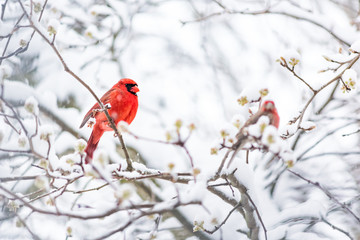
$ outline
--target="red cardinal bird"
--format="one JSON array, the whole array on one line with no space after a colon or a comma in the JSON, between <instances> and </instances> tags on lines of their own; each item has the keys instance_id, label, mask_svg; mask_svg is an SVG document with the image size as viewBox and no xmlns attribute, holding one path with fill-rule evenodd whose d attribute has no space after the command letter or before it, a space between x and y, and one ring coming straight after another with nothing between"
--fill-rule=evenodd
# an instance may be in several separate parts
<instances>
[{"instance_id":1,"label":"red cardinal bird","mask_svg":"<svg viewBox=\"0 0 360 240\"><path fill-rule=\"evenodd\" d=\"M228 168L235 156L248 141L249 143L249 137L246 131L247 128L251 125L256 124L260 117L262 116L266 116L268 117L270 121L270 125L272 125L278 128L280 119L277 110L273 101L269 101L269 100L264 102L259 110L246 121L244 125L239 131L236 136L237 141L233 144L232 149L234 149L235 150L228 164Z\"/></svg>"},{"instance_id":2,"label":"red cardinal bird","mask_svg":"<svg viewBox=\"0 0 360 240\"><path fill-rule=\"evenodd\" d=\"M117 83L107 92L102 96L100 100L104 105L109 104L111 108L107 111L114 121L116 126L120 121L124 121L130 124L135 117L138 107L138 103L137 92L140 92L136 82L130 79L124 78ZM98 144L101 137L105 131L110 131L114 130L109 126L108 120L104 112L100 111L95 111L101 109L97 102L87 113L84 118L80 126L81 129L91 117L96 118L96 122L93 128L93 130L87 144L85 151L86 154L85 163L89 163L93 157L93 153L97 147Z\"/></svg>"}]
</instances>

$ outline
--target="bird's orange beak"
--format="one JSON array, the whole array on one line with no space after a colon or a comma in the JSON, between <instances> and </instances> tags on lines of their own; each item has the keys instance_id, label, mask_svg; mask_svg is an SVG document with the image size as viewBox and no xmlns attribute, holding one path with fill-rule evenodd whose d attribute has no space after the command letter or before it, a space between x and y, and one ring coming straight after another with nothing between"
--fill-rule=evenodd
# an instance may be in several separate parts
<instances>
[{"instance_id":1,"label":"bird's orange beak","mask_svg":"<svg viewBox=\"0 0 360 240\"><path fill-rule=\"evenodd\" d=\"M131 89L131 93L132 92L136 93L140 91L138 87L137 86L133 86Z\"/></svg>"}]
</instances>

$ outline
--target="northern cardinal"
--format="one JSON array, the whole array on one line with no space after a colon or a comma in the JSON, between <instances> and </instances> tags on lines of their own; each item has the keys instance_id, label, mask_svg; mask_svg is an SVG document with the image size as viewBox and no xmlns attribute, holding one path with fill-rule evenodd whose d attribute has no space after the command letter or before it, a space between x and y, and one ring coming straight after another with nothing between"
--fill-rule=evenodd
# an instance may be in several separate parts
<instances>
[{"instance_id":1,"label":"northern cardinal","mask_svg":"<svg viewBox=\"0 0 360 240\"><path fill-rule=\"evenodd\" d=\"M101 102L105 105L109 104L111 108L107 110L109 114L114 121L116 126L120 121L124 121L130 124L133 120L137 112L138 106L138 101L137 92L140 92L136 82L128 78L124 78L117 83L108 91L100 98ZM111 131L113 130L110 126L107 118L105 114L101 109L97 102L87 113L84 118L80 126L81 129L90 118L95 118L96 122L94 126L90 137L87 144L85 151L86 154L85 163L89 163L93 157L93 153L97 147L98 144L101 137L105 131Z\"/></svg>"},{"instance_id":2,"label":"northern cardinal","mask_svg":"<svg viewBox=\"0 0 360 240\"><path fill-rule=\"evenodd\" d=\"M246 131L249 126L257 123L257 122L261 116L266 116L269 118L270 122L269 124L274 126L277 128L279 127L279 123L280 119L277 110L273 101L268 100L264 102L258 111L248 119L238 132L236 136L237 141L233 144L232 148L234 152L228 164L228 168L235 156L250 139Z\"/></svg>"}]
</instances>

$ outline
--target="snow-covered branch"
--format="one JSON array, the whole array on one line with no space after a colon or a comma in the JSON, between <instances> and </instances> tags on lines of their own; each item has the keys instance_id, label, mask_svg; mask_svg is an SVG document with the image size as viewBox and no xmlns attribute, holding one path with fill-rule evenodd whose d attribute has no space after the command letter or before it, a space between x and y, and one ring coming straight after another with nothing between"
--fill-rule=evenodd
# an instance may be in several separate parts
<instances>
[{"instance_id":1,"label":"snow-covered branch","mask_svg":"<svg viewBox=\"0 0 360 240\"><path fill-rule=\"evenodd\" d=\"M360 105L358 79L360 51L358 1L313 0L291 1L200 0L196 1L99 1L5 0L0 6L0 171L0 235L10 239L113 239L255 239L264 240L287 239L359 239L359 210L359 119ZM107 91L118 79L130 77L135 80L142 91L138 93L139 109L131 126L124 124L115 125L109 114L112 106L102 103L96 95ZM98 113L104 112L114 132L104 134L90 163L84 164L89 128L77 129L94 99L99 103Z\"/></svg>"}]
</instances>

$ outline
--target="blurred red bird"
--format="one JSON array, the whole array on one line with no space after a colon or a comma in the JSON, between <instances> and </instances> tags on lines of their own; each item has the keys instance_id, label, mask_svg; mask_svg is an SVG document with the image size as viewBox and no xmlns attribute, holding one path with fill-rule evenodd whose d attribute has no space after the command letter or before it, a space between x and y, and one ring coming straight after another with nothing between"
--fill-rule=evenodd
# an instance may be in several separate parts
<instances>
[{"instance_id":1,"label":"blurred red bird","mask_svg":"<svg viewBox=\"0 0 360 240\"><path fill-rule=\"evenodd\" d=\"M251 125L256 124L260 117L262 116L266 116L269 118L270 122L269 124L274 126L278 129L279 125L280 118L278 114L277 110L273 101L268 100L264 102L259 110L246 121L244 125L239 131L236 136L237 141L233 144L232 149L234 149L235 150L228 164L228 168L235 156L249 140L249 137L247 133L246 134L246 129Z\"/></svg>"},{"instance_id":2,"label":"blurred red bird","mask_svg":"<svg viewBox=\"0 0 360 240\"><path fill-rule=\"evenodd\" d=\"M139 90L137 83L131 79L124 78L117 83L108 91L100 98L101 102L105 105L110 105L110 109L107 111L114 121L116 126L120 121L124 121L130 124L133 120L137 112L138 106L138 100L137 93ZM100 111L96 111L101 109L97 102L87 113L84 118L80 126L81 129L90 118L95 118L96 122L94 126L90 137L87 144L85 151L86 154L85 163L89 163L98 144L101 137L105 131L111 131L113 130L110 126L107 118L104 112Z\"/></svg>"}]
</instances>

